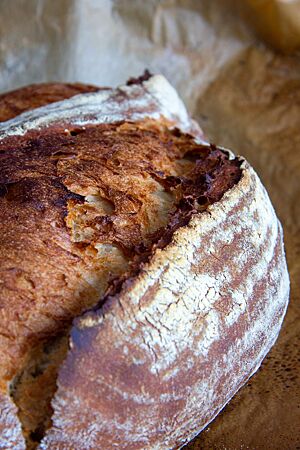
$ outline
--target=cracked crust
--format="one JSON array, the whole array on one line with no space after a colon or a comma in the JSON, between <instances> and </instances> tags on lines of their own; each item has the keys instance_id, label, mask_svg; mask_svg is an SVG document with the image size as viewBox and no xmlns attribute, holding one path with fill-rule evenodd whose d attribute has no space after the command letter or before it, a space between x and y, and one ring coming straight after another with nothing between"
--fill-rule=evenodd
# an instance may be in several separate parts
<instances>
[{"instance_id":1,"label":"cracked crust","mask_svg":"<svg viewBox=\"0 0 300 450\"><path fill-rule=\"evenodd\" d=\"M57 393L53 402L53 425L40 445L40 449L91 449L98 448L159 449L178 448L194 436L216 415L257 368L276 338L286 309L289 286L282 241L282 232L268 197L257 176L247 163L241 159L242 179L218 201L200 213L194 212L189 220L168 237L163 248L156 246L148 262L143 263L138 273L107 296L104 305L76 320L71 333L70 350L59 374ZM113 123L126 120L134 123L145 119L161 127L178 128L193 135L197 142L208 147L199 128L188 116L176 93L162 76L147 76L115 90L110 89L76 96L68 100L28 111L0 125L0 152L4 141L23 148L29 137L37 152L37 136L41 136L47 149L47 135L53 131L69 139L71 129L76 134L85 127L102 125L108 131ZM58 183L55 189L65 196L64 205L56 204L62 215L55 217L58 234L64 229L58 225L67 216L74 241L88 238L78 234L78 220L87 212L82 210L83 196L107 212L111 206L103 202L103 195L107 201L112 193L101 192L102 204L94 193L73 189L72 172L63 174L67 186ZM0 448L25 448L13 403L6 397L1 405L0 420ZM18 280L18 288L30 294L34 282L22 273L9 272L12 279ZM57 245L51 249L48 241L44 263L59 267ZM76 265L76 252L68 250L69 266ZM61 279L61 285L54 284L53 293L66 289L65 280ZM34 186L26 188L31 199L36 199ZM12 186L11 198L20 198L16 187ZM128 206L135 214L137 206L132 200ZM72 158L72 154L65 152L59 157ZM7 420L11 420L10 433L7 433ZM126 258L130 257L132 249L127 249ZM45 187L45 198L50 190ZM36 211L41 208L37 200ZM79 313L72 310L71 317ZM3 331L2 338L7 339Z\"/></svg>"}]
</instances>

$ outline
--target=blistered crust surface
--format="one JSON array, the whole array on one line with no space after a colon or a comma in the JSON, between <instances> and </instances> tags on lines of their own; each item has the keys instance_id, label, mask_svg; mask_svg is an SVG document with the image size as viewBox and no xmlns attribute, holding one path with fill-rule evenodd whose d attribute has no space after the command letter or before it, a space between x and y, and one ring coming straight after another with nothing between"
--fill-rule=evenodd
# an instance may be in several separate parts
<instances>
[{"instance_id":1,"label":"blistered crust surface","mask_svg":"<svg viewBox=\"0 0 300 450\"><path fill-rule=\"evenodd\" d=\"M59 376L59 389L54 401L55 412L52 428L41 445L40 449L60 448L92 449L96 448L161 449L177 448L185 443L205 427L258 367L277 337L288 302L289 284L282 241L282 231L264 188L251 168L245 162L242 180L204 213L194 216L188 225L178 230L170 244L164 250L157 250L151 261L144 266L138 278L127 282L120 294L110 299L101 310L89 314L78 320L72 332L71 350Z\"/></svg>"}]
</instances>

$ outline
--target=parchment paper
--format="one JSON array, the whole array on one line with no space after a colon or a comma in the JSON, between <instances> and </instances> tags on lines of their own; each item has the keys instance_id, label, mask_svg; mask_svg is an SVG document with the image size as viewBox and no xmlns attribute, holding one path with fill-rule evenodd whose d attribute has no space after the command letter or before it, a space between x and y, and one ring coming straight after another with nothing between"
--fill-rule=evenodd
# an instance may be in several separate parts
<instances>
[{"instance_id":1,"label":"parchment paper","mask_svg":"<svg viewBox=\"0 0 300 450\"><path fill-rule=\"evenodd\" d=\"M178 90L192 113L211 140L247 157L256 169L266 185L284 228L286 249L292 285L291 300L280 338L259 371L237 395L211 425L186 448L197 450L224 449L278 450L300 448L299 360L300 238L300 57L296 55L285 56L266 47L257 39L238 14L242 2L224 0L0 0L0 91L7 91L26 84L47 81L78 81L103 85L115 85L123 82L129 77L141 74L146 67L152 71L163 73Z\"/></svg>"}]
</instances>

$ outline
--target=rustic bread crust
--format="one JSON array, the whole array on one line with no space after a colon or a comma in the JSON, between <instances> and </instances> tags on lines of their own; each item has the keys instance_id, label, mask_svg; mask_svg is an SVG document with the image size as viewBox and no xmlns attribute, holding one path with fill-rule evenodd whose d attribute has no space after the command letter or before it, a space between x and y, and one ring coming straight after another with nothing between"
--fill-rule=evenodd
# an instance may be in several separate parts
<instances>
[{"instance_id":1,"label":"rustic bread crust","mask_svg":"<svg viewBox=\"0 0 300 450\"><path fill-rule=\"evenodd\" d=\"M179 228L166 248L157 248L147 263L142 264L138 275L124 282L119 293L109 296L103 306L77 319L72 330L68 356L59 374L57 393L53 402L54 413L53 425L40 445L41 449L89 449L99 448L158 449L179 448L207 425L259 366L265 355L276 340L288 301L289 284L282 240L282 231L268 197L253 169L241 158L242 177L238 184L226 192L220 201L210 205L206 211L193 215L188 224ZM120 120L139 121L147 117L192 134L198 142L206 144L200 129L188 116L183 105L175 92L162 77L156 76L118 89L80 95L65 101L29 111L0 125L0 140L24 136L28 132L51 127L62 130L71 126L84 126L97 123L112 123ZM14 405L7 397L0 404L0 448L25 448ZM10 434L6 432L8 420L11 420Z\"/></svg>"}]
</instances>

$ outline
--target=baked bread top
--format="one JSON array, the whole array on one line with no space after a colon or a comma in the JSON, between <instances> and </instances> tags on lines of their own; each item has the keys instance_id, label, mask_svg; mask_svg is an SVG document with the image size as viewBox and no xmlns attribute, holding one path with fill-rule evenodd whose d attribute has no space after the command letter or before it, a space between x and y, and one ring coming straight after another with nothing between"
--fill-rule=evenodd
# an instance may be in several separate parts
<instances>
[{"instance_id":1,"label":"baked bread top","mask_svg":"<svg viewBox=\"0 0 300 450\"><path fill-rule=\"evenodd\" d=\"M188 402L188 384L185 374L175 384L180 396L175 407L169 390L173 371L184 371L191 355L180 356L186 345L190 333L192 353L197 355L195 344L200 337L202 346L209 348L218 333L212 329L219 326L214 315L210 324L211 309L195 303L190 316L176 299L182 297L181 289L170 296L168 277L174 277L175 288L182 271L184 284L207 286L206 296L226 314L221 320L230 329L245 312L245 299L251 299L257 260L261 268L278 259L274 277L286 271L282 250L281 233L268 199L256 176L246 163L229 152L206 143L200 129L188 116L176 93L163 77L144 75L115 90L78 85L54 85L31 87L3 96L0 111L4 119L12 117L15 103L22 114L0 125L1 183L0 213L2 230L0 257L1 276L0 353L3 404L9 413L0 415L0 428L7 429L7 417L16 423L10 426L18 437L7 441L7 447L24 446L14 408L7 395L7 382L22 425L28 448L34 448L51 425L52 408L50 402L56 389L56 372L66 356L69 345L68 336L73 318L90 308L94 310L77 321L72 333L71 350L61 372L55 409L54 424L41 448L102 448L113 439L120 443L128 440L128 448L153 448L163 439L160 448L167 448L191 435L196 425L177 424L177 436L170 421L176 410L195 418L198 412ZM215 284L204 282L199 274L204 270L220 286L219 270L223 271L223 289L241 292L242 279L236 275L236 262L229 261L242 251L244 245L246 252L246 279L250 288L226 301L217 301ZM159 409L146 437L133 431L134 424L140 424L145 411L136 407L147 384L149 391L142 403L150 396ZM219 242L223 257L211 252L219 263L195 255L199 241L200 236L208 238L208 228L213 235L212 246ZM279 317L268 342L276 335L286 300L286 291L273 306ZM249 358L255 367L267 347L262 338L258 354ZM121 418L116 427L105 415L108 407L110 416L116 414ZM251 372L249 368L236 375L235 386ZM130 426L123 428L129 406L138 412L131 412ZM120 370L127 349L130 370ZM167 410L160 407L162 395L170 396ZM83 432L93 424L95 438ZM129 399L129 403L120 408L120 395ZM245 318L245 325L238 324L237 334L250 325ZM196 295L184 293L189 302L196 302ZM85 89L90 92L59 102ZM157 422L167 421L161 432L157 430ZM163 343L169 328L170 346ZM94 382L97 376L102 387L98 392ZM270 296L271 288L268 282L263 290ZM195 260L193 270L185 259ZM245 343L240 355L250 351ZM217 362L220 351L211 352ZM79 410L83 408L85 412L79 420ZM108 388L103 378L111 379ZM124 383L128 379L130 394ZM269 248L271 260L265 257ZM115 401L110 396L118 391ZM35 108L54 101L52 105ZM99 416L95 424L94 413Z\"/></svg>"}]
</instances>

